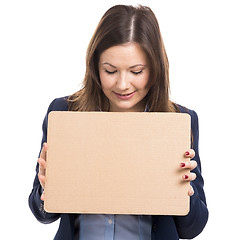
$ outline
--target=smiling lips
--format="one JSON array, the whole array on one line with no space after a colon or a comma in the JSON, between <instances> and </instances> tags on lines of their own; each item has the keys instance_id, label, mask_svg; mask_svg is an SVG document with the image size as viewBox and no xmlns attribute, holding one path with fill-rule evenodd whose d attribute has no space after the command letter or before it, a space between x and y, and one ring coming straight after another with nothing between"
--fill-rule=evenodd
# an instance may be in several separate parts
<instances>
[{"instance_id":1,"label":"smiling lips","mask_svg":"<svg viewBox=\"0 0 240 240\"><path fill-rule=\"evenodd\" d=\"M127 100L133 97L135 93L135 90L134 92L126 94L121 94L114 92L118 98L122 99L123 100Z\"/></svg>"}]
</instances>

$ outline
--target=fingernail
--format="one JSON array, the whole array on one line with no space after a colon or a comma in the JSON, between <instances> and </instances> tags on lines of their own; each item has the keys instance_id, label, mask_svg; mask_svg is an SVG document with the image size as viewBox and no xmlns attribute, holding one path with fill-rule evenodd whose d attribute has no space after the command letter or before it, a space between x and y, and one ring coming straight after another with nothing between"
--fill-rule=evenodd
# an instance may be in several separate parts
<instances>
[{"instance_id":1,"label":"fingernail","mask_svg":"<svg viewBox=\"0 0 240 240\"><path fill-rule=\"evenodd\" d=\"M184 153L188 156L190 154L189 151L187 151Z\"/></svg>"},{"instance_id":2,"label":"fingernail","mask_svg":"<svg viewBox=\"0 0 240 240\"><path fill-rule=\"evenodd\" d=\"M184 179L188 179L188 175L184 175Z\"/></svg>"},{"instance_id":3,"label":"fingernail","mask_svg":"<svg viewBox=\"0 0 240 240\"><path fill-rule=\"evenodd\" d=\"M184 168L182 167L185 167L185 163L182 163L181 162L180 167Z\"/></svg>"}]
</instances>

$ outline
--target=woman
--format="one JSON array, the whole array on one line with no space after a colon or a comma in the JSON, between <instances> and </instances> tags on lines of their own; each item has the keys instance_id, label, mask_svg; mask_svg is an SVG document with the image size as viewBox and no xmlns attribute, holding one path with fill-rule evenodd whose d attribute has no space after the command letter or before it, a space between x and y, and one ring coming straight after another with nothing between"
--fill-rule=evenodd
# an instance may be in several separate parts
<instances>
[{"instance_id":1,"label":"woman","mask_svg":"<svg viewBox=\"0 0 240 240\"><path fill-rule=\"evenodd\" d=\"M69 239L91 240L100 239L129 239L133 240L140 239L164 239L173 240L181 238L194 238L203 230L208 218L208 213L203 186L203 181L198 150L198 118L196 113L172 102L169 99L169 74L168 61L157 20L150 8L141 6L137 7L118 5L109 9L102 18L94 34L87 50L86 65L86 72L82 89L68 97L55 99L50 105L43 123L43 130L42 149L38 161L33 189L29 199L29 205L34 215L40 222L49 223L61 218L59 229L54 239L58 240ZM191 181L191 187L188 193L190 197L190 213L186 216L149 216L92 214L94 215L60 214L46 213L43 209L45 177L47 143L47 124L48 112L53 111L131 111L174 112L186 112L191 115L192 138L192 149L186 149L185 158L195 158L188 163L183 163L178 167L191 170L190 175L184 175L182 181Z\"/></svg>"}]
</instances>

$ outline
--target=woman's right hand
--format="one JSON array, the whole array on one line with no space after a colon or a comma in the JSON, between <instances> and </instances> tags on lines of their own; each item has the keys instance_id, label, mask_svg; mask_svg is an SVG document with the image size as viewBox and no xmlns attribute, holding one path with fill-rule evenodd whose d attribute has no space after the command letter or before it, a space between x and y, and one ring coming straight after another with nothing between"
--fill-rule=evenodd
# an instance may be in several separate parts
<instances>
[{"instance_id":1,"label":"woman's right hand","mask_svg":"<svg viewBox=\"0 0 240 240\"><path fill-rule=\"evenodd\" d=\"M47 166L46 158L47 150L48 146L47 143L43 143L43 147L40 154L40 158L38 159L39 167L38 178L40 183L43 190L43 192L41 196L41 200L44 201L44 193L46 178L46 164Z\"/></svg>"}]
</instances>

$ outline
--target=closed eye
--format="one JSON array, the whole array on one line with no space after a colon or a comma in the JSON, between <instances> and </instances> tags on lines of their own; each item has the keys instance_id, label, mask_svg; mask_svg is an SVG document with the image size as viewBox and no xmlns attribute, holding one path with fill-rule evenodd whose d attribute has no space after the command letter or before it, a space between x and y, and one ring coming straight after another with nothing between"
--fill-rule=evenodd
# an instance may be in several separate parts
<instances>
[{"instance_id":1,"label":"closed eye","mask_svg":"<svg viewBox=\"0 0 240 240\"><path fill-rule=\"evenodd\" d=\"M134 71L130 71L134 74L137 75L143 73L143 70L136 72Z\"/></svg>"},{"instance_id":2,"label":"closed eye","mask_svg":"<svg viewBox=\"0 0 240 240\"><path fill-rule=\"evenodd\" d=\"M113 71L111 71L105 70L105 72L109 74L113 74L117 72L117 70Z\"/></svg>"}]
</instances>

